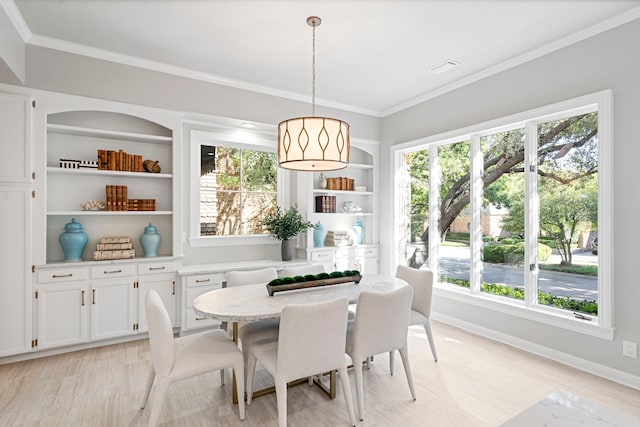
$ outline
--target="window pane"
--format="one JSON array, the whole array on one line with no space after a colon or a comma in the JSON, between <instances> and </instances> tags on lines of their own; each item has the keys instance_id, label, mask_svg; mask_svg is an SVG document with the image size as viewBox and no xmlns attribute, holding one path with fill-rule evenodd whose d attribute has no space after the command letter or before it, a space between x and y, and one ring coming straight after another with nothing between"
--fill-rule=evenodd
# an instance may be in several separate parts
<instances>
[{"instance_id":1,"label":"window pane","mask_svg":"<svg viewBox=\"0 0 640 427\"><path fill-rule=\"evenodd\" d=\"M248 235L255 234L263 234L267 233L262 224L262 220L264 217L264 213L269 211L275 208L277 204L277 193L249 193L243 196L242 211L242 234Z\"/></svg>"},{"instance_id":2,"label":"window pane","mask_svg":"<svg viewBox=\"0 0 640 427\"><path fill-rule=\"evenodd\" d=\"M439 277L441 282L449 282L468 287L470 279L470 210L470 141L463 141L443 146L438 148L438 157L441 173L439 202L440 212L439 233L441 241L439 265L440 265Z\"/></svg>"},{"instance_id":3,"label":"window pane","mask_svg":"<svg viewBox=\"0 0 640 427\"><path fill-rule=\"evenodd\" d=\"M262 212L276 205L277 197L276 153L219 146L203 146L201 147L200 194L200 236L218 236L266 234L261 224Z\"/></svg>"},{"instance_id":4,"label":"window pane","mask_svg":"<svg viewBox=\"0 0 640 427\"><path fill-rule=\"evenodd\" d=\"M429 211L429 149L405 154L404 159L405 188L404 195L404 212L406 216L404 220L405 227L404 234L405 250L404 255L407 265L419 268L424 264L427 258L428 248L424 246L428 239Z\"/></svg>"},{"instance_id":5,"label":"window pane","mask_svg":"<svg viewBox=\"0 0 640 427\"><path fill-rule=\"evenodd\" d=\"M277 188L276 153L247 150L243 150L242 171L243 177L242 190L257 191L276 192Z\"/></svg>"},{"instance_id":6,"label":"window pane","mask_svg":"<svg viewBox=\"0 0 640 427\"><path fill-rule=\"evenodd\" d=\"M525 231L524 160L524 129L516 129L483 137L480 141L483 158L483 180L484 186L481 222L483 241L482 254L483 266L481 291L511 298L524 299L524 252L526 235Z\"/></svg>"},{"instance_id":7,"label":"window pane","mask_svg":"<svg viewBox=\"0 0 640 427\"><path fill-rule=\"evenodd\" d=\"M540 209L539 215L540 233L538 252L540 271L538 284L539 288L538 303L554 306L573 311L581 311L593 315L597 314L597 298L598 294L597 273L598 265L597 246L592 245L597 237L598 169L597 113L593 112L538 125L538 193Z\"/></svg>"},{"instance_id":8,"label":"window pane","mask_svg":"<svg viewBox=\"0 0 640 427\"><path fill-rule=\"evenodd\" d=\"M216 223L216 235L239 235L241 228L241 221L240 217L241 203L240 193L236 192L220 192L216 192L216 210L217 214Z\"/></svg>"}]
</instances>

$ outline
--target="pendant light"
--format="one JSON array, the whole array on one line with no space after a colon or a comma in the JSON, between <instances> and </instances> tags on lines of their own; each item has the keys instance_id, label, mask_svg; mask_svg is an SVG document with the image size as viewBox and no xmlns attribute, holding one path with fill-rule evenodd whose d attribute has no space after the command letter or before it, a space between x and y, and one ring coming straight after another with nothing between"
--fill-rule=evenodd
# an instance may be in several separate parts
<instances>
[{"instance_id":1,"label":"pendant light","mask_svg":"<svg viewBox=\"0 0 640 427\"><path fill-rule=\"evenodd\" d=\"M316 27L321 24L321 19L315 16L307 17L306 23L313 28L312 51L312 116L293 118L280 122L278 126L278 162L280 167L293 170L306 171L326 171L342 169L348 165L350 147L349 124L339 119L315 116L315 82L316 78L315 65L315 39Z\"/></svg>"}]
</instances>

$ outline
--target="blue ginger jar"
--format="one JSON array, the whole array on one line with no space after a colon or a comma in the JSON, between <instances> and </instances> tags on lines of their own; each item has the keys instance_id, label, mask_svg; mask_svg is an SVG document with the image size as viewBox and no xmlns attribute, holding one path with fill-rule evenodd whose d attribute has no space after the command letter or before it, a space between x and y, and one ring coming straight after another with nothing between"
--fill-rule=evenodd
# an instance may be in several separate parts
<instances>
[{"instance_id":1,"label":"blue ginger jar","mask_svg":"<svg viewBox=\"0 0 640 427\"><path fill-rule=\"evenodd\" d=\"M155 257L158 255L157 252L160 242L160 236L157 231L157 228L150 222L148 226L146 226L143 233L140 238L140 242L143 248L144 253L144 257Z\"/></svg>"},{"instance_id":2,"label":"blue ginger jar","mask_svg":"<svg viewBox=\"0 0 640 427\"><path fill-rule=\"evenodd\" d=\"M365 231L365 227L364 226L359 218L357 218L354 222L352 226L353 233L354 237L354 244L359 245L363 244Z\"/></svg>"},{"instance_id":3,"label":"blue ginger jar","mask_svg":"<svg viewBox=\"0 0 640 427\"><path fill-rule=\"evenodd\" d=\"M314 247L323 247L324 245L324 241L326 233L326 232L323 226L320 222L319 222L315 224L313 232Z\"/></svg>"},{"instance_id":4,"label":"blue ginger jar","mask_svg":"<svg viewBox=\"0 0 640 427\"><path fill-rule=\"evenodd\" d=\"M64 255L64 262L82 261L82 255L88 241L88 234L84 231L81 223L77 222L75 218L72 218L70 223L65 224L65 231L59 237L59 242L62 248Z\"/></svg>"}]
</instances>

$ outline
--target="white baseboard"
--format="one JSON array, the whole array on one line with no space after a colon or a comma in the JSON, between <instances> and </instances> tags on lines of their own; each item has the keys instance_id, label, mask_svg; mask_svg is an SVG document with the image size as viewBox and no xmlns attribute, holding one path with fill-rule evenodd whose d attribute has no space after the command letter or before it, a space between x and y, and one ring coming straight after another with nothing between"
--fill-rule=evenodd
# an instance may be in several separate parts
<instances>
[{"instance_id":1,"label":"white baseboard","mask_svg":"<svg viewBox=\"0 0 640 427\"><path fill-rule=\"evenodd\" d=\"M433 312L431 318L437 321L448 324L484 337L497 341L542 357L544 357L580 370L615 382L635 389L640 391L640 377L599 364L568 354L543 346L509 335L449 316L445 314Z\"/></svg>"}]
</instances>

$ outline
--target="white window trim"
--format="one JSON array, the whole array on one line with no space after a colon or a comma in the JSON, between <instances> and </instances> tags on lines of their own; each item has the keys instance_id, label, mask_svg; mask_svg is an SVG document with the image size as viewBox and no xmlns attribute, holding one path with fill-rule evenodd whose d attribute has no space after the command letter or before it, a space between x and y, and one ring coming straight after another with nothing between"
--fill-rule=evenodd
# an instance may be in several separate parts
<instances>
[{"instance_id":1,"label":"white window trim","mask_svg":"<svg viewBox=\"0 0 640 427\"><path fill-rule=\"evenodd\" d=\"M189 130L190 149L189 192L190 196L189 223L189 246L194 247L207 247L249 245L274 244L274 238L268 235L214 236L200 236L200 186L199 175L196 171L200 170L200 145L229 146L244 149L251 149L276 151L276 142L277 136L275 126L272 131L256 131L249 129L240 129L234 126L210 125L204 128ZM283 206L288 204L289 184L286 171L277 167L277 206Z\"/></svg>"},{"instance_id":2,"label":"white window trim","mask_svg":"<svg viewBox=\"0 0 640 427\"><path fill-rule=\"evenodd\" d=\"M613 94L611 90L605 90L456 130L391 146L392 165L394 212L393 240L396 244L391 258L393 263L391 271L402 262L400 258L404 226L402 184L401 180L404 154L421 149L430 149L430 159L437 159L437 146L465 140L471 140L471 170L481 167L479 140L481 136L488 135L518 127L524 127L530 139L538 131L535 124L589 111L598 111L599 165L598 237L600 246L608 249L599 252L598 283L598 315L596 323L576 319L571 312L532 304L533 300L514 301L481 293L473 285L474 281L479 288L482 265L477 255L471 262L472 287L468 290L444 283L435 282L434 295L478 306L502 313L542 323L611 341L614 337L613 312L614 273L613 268L613 219L614 215L613 202ZM437 270L439 239L437 228L431 226L429 239L430 267ZM481 201L481 183L473 180L471 190L472 213ZM430 213L432 222L438 221L439 212L437 201L430 197ZM526 256L527 264L536 260L530 259L536 244L535 239L529 239ZM439 175L432 172L431 193L437 193ZM537 271L525 276L525 280L537 279ZM527 164L535 153L529 153L524 162ZM471 242L472 253L477 244L475 237ZM472 223L477 225L480 219L472 215Z\"/></svg>"}]
</instances>

